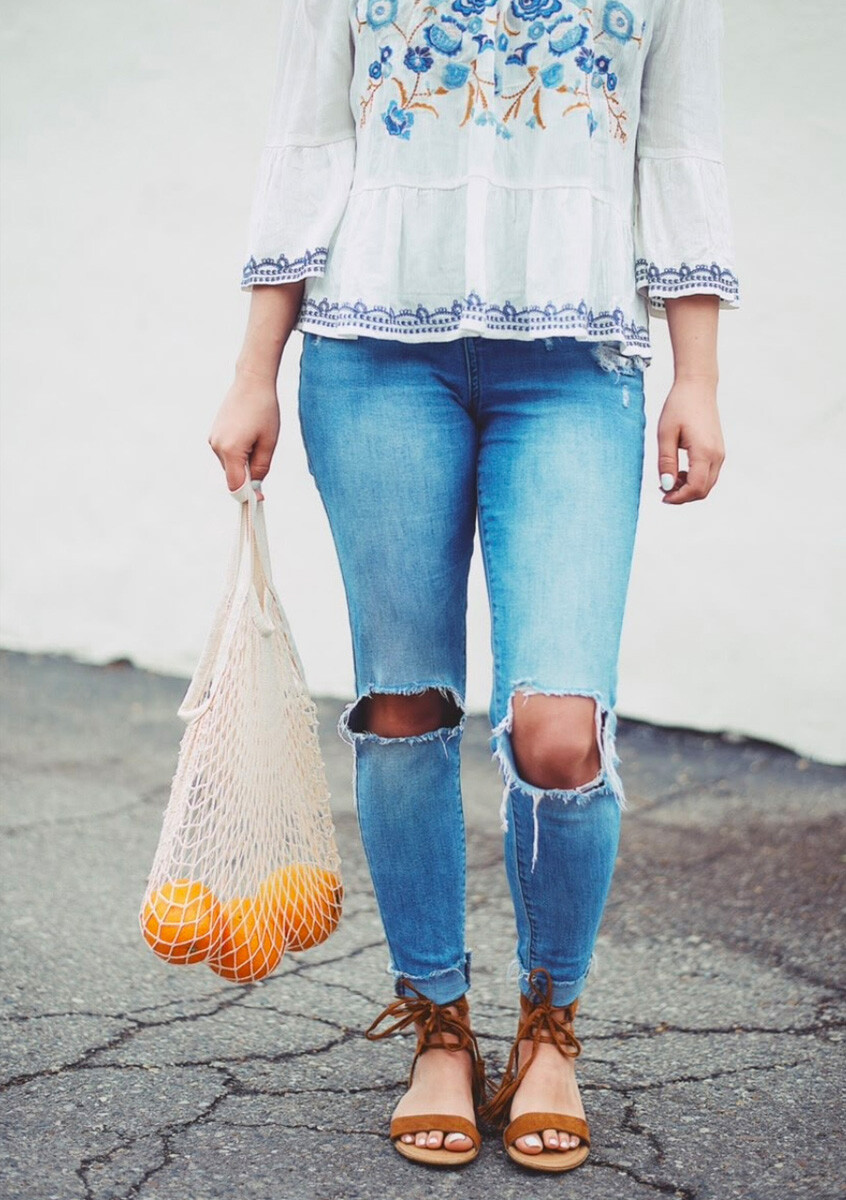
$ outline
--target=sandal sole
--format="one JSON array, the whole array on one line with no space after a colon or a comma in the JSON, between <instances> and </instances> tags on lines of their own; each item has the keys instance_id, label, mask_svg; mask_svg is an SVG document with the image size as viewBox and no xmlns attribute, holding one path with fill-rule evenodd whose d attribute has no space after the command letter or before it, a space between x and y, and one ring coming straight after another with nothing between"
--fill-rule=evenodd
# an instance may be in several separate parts
<instances>
[{"instance_id":1,"label":"sandal sole","mask_svg":"<svg viewBox=\"0 0 846 1200\"><path fill-rule=\"evenodd\" d=\"M566 1152L543 1150L539 1154L531 1155L516 1148L511 1144L506 1143L505 1148L508 1155L512 1160L524 1167L535 1170L549 1172L561 1172L574 1169L579 1166L588 1158L590 1151L589 1146L575 1148Z\"/></svg>"},{"instance_id":2,"label":"sandal sole","mask_svg":"<svg viewBox=\"0 0 846 1200\"><path fill-rule=\"evenodd\" d=\"M441 1147L429 1149L425 1147L419 1147L414 1144L407 1144L394 1139L395 1150L409 1160L428 1165L447 1167L464 1165L478 1157L479 1151L476 1147L468 1151L450 1151Z\"/></svg>"}]
</instances>

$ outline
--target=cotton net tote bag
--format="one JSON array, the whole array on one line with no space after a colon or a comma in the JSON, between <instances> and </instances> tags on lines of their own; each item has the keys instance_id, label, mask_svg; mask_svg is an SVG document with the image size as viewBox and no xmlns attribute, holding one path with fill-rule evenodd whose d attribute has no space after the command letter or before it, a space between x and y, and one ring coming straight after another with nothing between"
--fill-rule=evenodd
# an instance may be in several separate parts
<instances>
[{"instance_id":1,"label":"cotton net tote bag","mask_svg":"<svg viewBox=\"0 0 846 1200\"><path fill-rule=\"evenodd\" d=\"M337 926L341 914L343 890L325 770L318 743L316 710L306 686L302 664L271 575L264 511L248 472L245 483L230 495L240 504L240 524L225 591L209 637L178 714L186 723L157 848L139 915L143 936L155 953L172 964L205 963L223 978L242 983L259 981L277 968L286 950L303 951L324 941Z\"/></svg>"}]
</instances>

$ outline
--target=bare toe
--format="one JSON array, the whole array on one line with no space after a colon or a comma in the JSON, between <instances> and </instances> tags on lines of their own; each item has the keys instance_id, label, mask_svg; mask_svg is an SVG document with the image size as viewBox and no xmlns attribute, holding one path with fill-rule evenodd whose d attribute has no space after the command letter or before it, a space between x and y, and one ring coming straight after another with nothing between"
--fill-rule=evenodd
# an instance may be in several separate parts
<instances>
[{"instance_id":1,"label":"bare toe","mask_svg":"<svg viewBox=\"0 0 846 1200\"><path fill-rule=\"evenodd\" d=\"M427 1146L430 1148L436 1149L441 1147L443 1140L443 1135L442 1131L430 1131L428 1135Z\"/></svg>"},{"instance_id":2,"label":"bare toe","mask_svg":"<svg viewBox=\"0 0 846 1200\"><path fill-rule=\"evenodd\" d=\"M417 1146L424 1147L427 1145L427 1140L428 1134L424 1131L420 1131L415 1136L415 1141Z\"/></svg>"},{"instance_id":3,"label":"bare toe","mask_svg":"<svg viewBox=\"0 0 846 1200\"><path fill-rule=\"evenodd\" d=\"M468 1136L456 1131L457 1132L451 1132L444 1138L444 1146L448 1149L458 1151L469 1150L472 1146L472 1141Z\"/></svg>"},{"instance_id":4,"label":"bare toe","mask_svg":"<svg viewBox=\"0 0 846 1200\"><path fill-rule=\"evenodd\" d=\"M543 1131L543 1142L546 1147L552 1149L558 1149L559 1143L558 1134L556 1130L552 1129L547 1129Z\"/></svg>"},{"instance_id":5,"label":"bare toe","mask_svg":"<svg viewBox=\"0 0 846 1200\"><path fill-rule=\"evenodd\" d=\"M532 1133L521 1137L517 1138L514 1143L519 1150L532 1154L540 1153L544 1147L541 1138L536 1134Z\"/></svg>"}]
</instances>

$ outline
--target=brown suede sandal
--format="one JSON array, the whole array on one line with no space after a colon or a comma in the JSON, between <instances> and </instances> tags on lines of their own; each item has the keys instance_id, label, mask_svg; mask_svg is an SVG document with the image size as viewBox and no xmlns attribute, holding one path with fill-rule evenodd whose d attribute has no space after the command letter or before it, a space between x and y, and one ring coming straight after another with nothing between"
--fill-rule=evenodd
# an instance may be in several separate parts
<instances>
[{"instance_id":1,"label":"brown suede sandal","mask_svg":"<svg viewBox=\"0 0 846 1200\"><path fill-rule=\"evenodd\" d=\"M479 1109L479 1118L497 1129L507 1122L507 1110L531 1063L538 1041L553 1042L565 1057L577 1057L581 1052L581 1043L573 1032L572 1023L578 1007L578 999L565 1007L561 1016L552 1012L552 1006L547 997L552 997L552 980L546 968L535 968L530 972L529 981L538 1003L521 993L521 1017L502 1080L491 1100ZM587 1123L582 1119L569 1114L533 1111L525 1113L506 1124L503 1134L503 1141L506 1152L512 1160L530 1169L552 1172L571 1170L583 1163L589 1155L590 1135ZM512 1145L516 1139L532 1132L542 1136L543 1129L555 1129L578 1135L582 1144L570 1150L544 1149L535 1154L529 1154ZM532 1051L519 1070L515 1075L520 1040L533 1039ZM538 980L546 976L546 986L543 992L539 989Z\"/></svg>"},{"instance_id":2,"label":"brown suede sandal","mask_svg":"<svg viewBox=\"0 0 846 1200\"><path fill-rule=\"evenodd\" d=\"M469 1007L466 995L447 1006L439 1005L425 996L406 979L405 984L415 995L399 997L384 1009L365 1032L365 1037L374 1041L390 1036L417 1022L422 1024L408 1079L410 1087L418 1057L431 1047L443 1047L450 1051L469 1050L472 1062L472 1088L474 1108L483 1105L489 1092L483 1061L476 1038L469 1025ZM459 1166L476 1159L481 1147L481 1136L476 1126L466 1118L455 1115L433 1113L395 1117L391 1119L389 1135L397 1151L408 1159L436 1166ZM473 1141L473 1148L465 1151L453 1151L444 1147L430 1148L402 1142L402 1134L432 1130L462 1133ZM395 1021L380 1033L373 1031L387 1017L396 1017ZM445 1042L442 1033L455 1034L459 1040L455 1043ZM453 1007L455 1014L446 1010Z\"/></svg>"}]
</instances>

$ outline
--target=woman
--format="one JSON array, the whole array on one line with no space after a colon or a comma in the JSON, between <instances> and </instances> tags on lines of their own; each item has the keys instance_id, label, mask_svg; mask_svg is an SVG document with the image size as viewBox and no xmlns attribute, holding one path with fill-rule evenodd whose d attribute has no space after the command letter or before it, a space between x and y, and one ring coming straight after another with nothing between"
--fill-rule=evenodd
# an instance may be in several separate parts
<instances>
[{"instance_id":1,"label":"woman","mask_svg":"<svg viewBox=\"0 0 846 1200\"><path fill-rule=\"evenodd\" d=\"M477 1156L479 1118L501 1127L508 1154L527 1168L569 1170L587 1158L590 1137L573 1067L581 1046L572 1026L609 890L625 800L615 747L617 659L642 483L650 314L668 320L676 373L656 428L661 502L678 506L709 495L725 458L716 398L718 311L740 305L720 132L720 0L473 0L289 0L283 20L277 82L255 195L243 285L253 296L237 373L208 438L232 488L267 475L278 434L277 371L290 331L303 332L298 412L309 464L328 516L347 592L357 692L338 727L353 748L355 808L390 953L395 997L365 1033L372 1040L413 1024L419 1037L406 1092L394 1111L389 1133L397 1151L418 1161L455 1167ZM470 951L465 945L465 849L458 752L464 725L466 587L477 518L491 609L493 662L492 745L505 780L501 808L506 872L515 908L520 1017L505 1074L496 1090L489 1083L469 1019Z\"/></svg>"}]
</instances>

